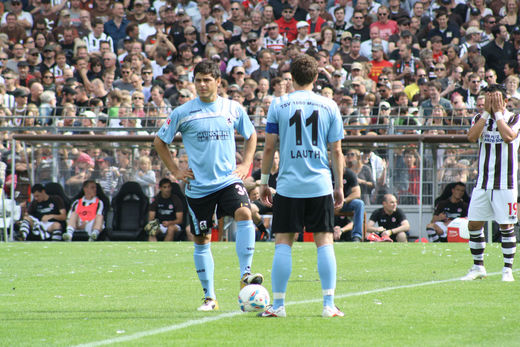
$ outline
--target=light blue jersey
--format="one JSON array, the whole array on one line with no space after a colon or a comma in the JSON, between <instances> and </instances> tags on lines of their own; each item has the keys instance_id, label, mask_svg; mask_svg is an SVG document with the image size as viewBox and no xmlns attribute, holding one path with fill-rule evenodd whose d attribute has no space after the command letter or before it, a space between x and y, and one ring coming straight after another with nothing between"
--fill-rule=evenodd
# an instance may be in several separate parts
<instances>
[{"instance_id":1,"label":"light blue jersey","mask_svg":"<svg viewBox=\"0 0 520 347\"><path fill-rule=\"evenodd\" d=\"M316 94L310 91L296 91L291 94L276 98L272 102L268 112L266 132L279 135L280 147L280 161L278 178L276 188L277 192L283 196L295 198L307 198L327 195L333 193L331 174L329 166L327 148L327 144L343 139L343 125L339 109L334 101Z\"/></svg>"},{"instance_id":2,"label":"light blue jersey","mask_svg":"<svg viewBox=\"0 0 520 347\"><path fill-rule=\"evenodd\" d=\"M171 114L158 132L159 138L166 143L171 143L177 131L182 134L183 141L188 157L189 166L193 171L195 179L191 180L186 190L186 196L193 198L198 198L206 196L234 183L242 181L233 172L236 168L236 161L235 129L248 140L255 130L242 105L234 101L218 97L216 101L211 103L204 103L198 97L176 108Z\"/></svg>"}]
</instances>

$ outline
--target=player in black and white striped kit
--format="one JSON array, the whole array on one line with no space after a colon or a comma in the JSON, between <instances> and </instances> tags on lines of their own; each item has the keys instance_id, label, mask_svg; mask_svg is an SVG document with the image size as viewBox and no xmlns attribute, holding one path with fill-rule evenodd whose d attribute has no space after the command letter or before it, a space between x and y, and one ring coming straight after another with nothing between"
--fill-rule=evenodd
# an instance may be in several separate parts
<instances>
[{"instance_id":1,"label":"player in black and white striped kit","mask_svg":"<svg viewBox=\"0 0 520 347\"><path fill-rule=\"evenodd\" d=\"M483 230L485 221L494 220L499 224L502 240L502 250L504 258L504 266L502 274L502 281L513 282L512 268L516 247L516 239L514 231L514 225L517 221L517 180L519 139L518 134L520 127L520 115L509 112L506 108L507 97L504 87L494 84L485 89L485 111L481 114L477 114L468 133L468 141L473 142L479 141L479 158L477 182L472 194L468 215L469 222L468 227L470 236L469 245L474 262L473 266L468 273L462 280L472 280L486 277L483 259L483 255L485 248L485 240Z\"/></svg>"}]
</instances>

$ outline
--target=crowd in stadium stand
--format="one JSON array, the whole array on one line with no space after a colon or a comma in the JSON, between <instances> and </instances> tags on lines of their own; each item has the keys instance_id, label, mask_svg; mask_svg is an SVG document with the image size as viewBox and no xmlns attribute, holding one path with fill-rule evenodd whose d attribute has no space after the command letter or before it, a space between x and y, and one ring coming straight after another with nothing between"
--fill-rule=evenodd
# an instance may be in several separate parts
<instances>
[{"instance_id":1,"label":"crowd in stadium stand","mask_svg":"<svg viewBox=\"0 0 520 347\"><path fill-rule=\"evenodd\" d=\"M204 58L219 63L223 78L218 95L236 100L244 106L261 135L271 99L292 92L289 64L296 55L305 52L315 57L321 67L314 91L337 101L344 119L346 135L381 135L390 133L463 134L470 124L472 117L485 106L481 91L489 84L504 84L510 96L508 107L520 107L520 15L517 1L513 0L380 0L276 0L262 1L198 0L125 0L119 3L108 0L11 0L0 3L0 122L1 134L2 161L10 162L9 140L13 133L43 134L48 133L130 135L154 134L172 109L196 97L193 81L193 67ZM167 175L156 155L148 149L104 148L79 149L67 147L60 149L60 181L69 196L76 194L86 179L95 178L111 198L123 181L136 180L141 183L147 196L152 197L158 192L157 182ZM418 203L418 156L413 150L406 153L415 160L409 163L403 150L395 150L395 165L403 174L394 176L392 184L401 203ZM377 190L389 183L386 169L388 153L370 149L358 154L357 172L367 172L358 165L369 167L373 188L363 190L363 199L368 203L377 203ZM438 179L445 184L457 179L468 183L475 175L475 160L463 157L470 152L457 154L457 160L437 158L441 170ZM49 162L53 154L45 147L35 153L38 183L47 183L52 176ZM17 148L17 172L27 168L30 160L21 148ZM141 166L145 172L156 171L154 179L144 179L139 170ZM389 132L391 126L400 126L400 130Z\"/></svg>"}]
</instances>

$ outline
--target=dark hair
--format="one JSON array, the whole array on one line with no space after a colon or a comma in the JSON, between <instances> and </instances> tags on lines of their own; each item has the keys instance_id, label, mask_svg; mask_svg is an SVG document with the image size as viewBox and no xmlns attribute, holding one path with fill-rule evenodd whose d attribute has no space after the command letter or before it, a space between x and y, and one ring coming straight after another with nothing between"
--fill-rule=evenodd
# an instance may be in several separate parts
<instances>
[{"instance_id":1,"label":"dark hair","mask_svg":"<svg viewBox=\"0 0 520 347\"><path fill-rule=\"evenodd\" d=\"M172 181L168 178L162 178L159 182L159 186L160 188L163 184L167 183L171 185L172 185Z\"/></svg>"},{"instance_id":2,"label":"dark hair","mask_svg":"<svg viewBox=\"0 0 520 347\"><path fill-rule=\"evenodd\" d=\"M203 74L204 75L208 74L212 76L215 80L221 77L221 72L219 67L217 64L210 60L204 60L197 64L194 69L193 74L195 76L199 73Z\"/></svg>"},{"instance_id":3,"label":"dark hair","mask_svg":"<svg viewBox=\"0 0 520 347\"><path fill-rule=\"evenodd\" d=\"M460 185L466 188L466 185L462 182L458 181L460 182L454 182L447 184L443 191L439 197L435 199L434 204L435 208L442 201L449 199L451 197L453 188ZM468 194L466 190L462 198L463 202L469 203L470 199L469 195Z\"/></svg>"},{"instance_id":4,"label":"dark hair","mask_svg":"<svg viewBox=\"0 0 520 347\"><path fill-rule=\"evenodd\" d=\"M305 54L301 54L294 59L291 63L290 68L291 75L298 85L302 86L307 85L313 82L316 77L318 73L318 64L316 60L309 55Z\"/></svg>"},{"instance_id":5,"label":"dark hair","mask_svg":"<svg viewBox=\"0 0 520 347\"><path fill-rule=\"evenodd\" d=\"M36 184L31 187L31 191L34 193L35 192L44 192L45 190L43 185L41 184Z\"/></svg>"},{"instance_id":6,"label":"dark hair","mask_svg":"<svg viewBox=\"0 0 520 347\"><path fill-rule=\"evenodd\" d=\"M486 93L488 92L492 93L497 91L501 93L504 99L508 98L507 97L507 92L504 86L500 84L493 84L483 89Z\"/></svg>"},{"instance_id":7,"label":"dark hair","mask_svg":"<svg viewBox=\"0 0 520 347\"><path fill-rule=\"evenodd\" d=\"M96 184L95 180L89 179L85 181L84 181L82 185L82 188L84 188L88 186L88 185L92 183L96 185Z\"/></svg>"}]
</instances>

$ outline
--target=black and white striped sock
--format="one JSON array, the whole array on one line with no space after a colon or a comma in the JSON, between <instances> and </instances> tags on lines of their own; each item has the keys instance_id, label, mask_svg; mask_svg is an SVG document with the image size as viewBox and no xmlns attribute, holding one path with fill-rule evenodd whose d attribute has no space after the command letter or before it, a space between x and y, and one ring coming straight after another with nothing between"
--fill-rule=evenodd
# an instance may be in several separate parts
<instances>
[{"instance_id":1,"label":"black and white striped sock","mask_svg":"<svg viewBox=\"0 0 520 347\"><path fill-rule=\"evenodd\" d=\"M473 258L474 264L482 266L484 265L483 256L485 249L486 244L485 243L485 239L483 229L477 230L469 230L470 237L469 241L469 245L471 253Z\"/></svg>"}]
</instances>

